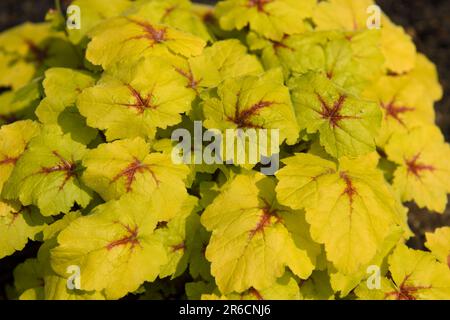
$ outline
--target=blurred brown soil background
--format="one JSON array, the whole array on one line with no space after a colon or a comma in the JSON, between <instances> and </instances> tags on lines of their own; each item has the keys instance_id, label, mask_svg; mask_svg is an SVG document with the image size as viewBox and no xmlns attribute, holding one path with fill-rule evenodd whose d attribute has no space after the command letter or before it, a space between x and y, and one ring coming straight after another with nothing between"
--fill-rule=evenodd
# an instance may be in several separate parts
<instances>
[{"instance_id":1,"label":"blurred brown soil background","mask_svg":"<svg viewBox=\"0 0 450 320\"><path fill-rule=\"evenodd\" d=\"M376 0L384 12L396 23L402 25L413 38L418 50L428 56L438 67L441 83L444 88L444 98L436 105L437 123L445 134L447 141L450 141L450 19L448 15L450 11L450 0ZM38 22L43 20L48 9L53 7L54 0L0 0L0 31L26 21ZM409 241L410 246L420 249L424 249L425 232L430 232L441 226L450 226L450 204L443 215L432 213L418 208L413 204L407 204L410 209L409 218L409 224L416 236ZM35 253L38 247L38 243L31 243L21 252L17 252L12 256L2 260L0 264L0 299L5 296L2 291L4 284L12 280L12 268ZM198 2L214 4L215 0L199 0ZM61 2L69 4L70 0L62 0Z\"/></svg>"}]
</instances>

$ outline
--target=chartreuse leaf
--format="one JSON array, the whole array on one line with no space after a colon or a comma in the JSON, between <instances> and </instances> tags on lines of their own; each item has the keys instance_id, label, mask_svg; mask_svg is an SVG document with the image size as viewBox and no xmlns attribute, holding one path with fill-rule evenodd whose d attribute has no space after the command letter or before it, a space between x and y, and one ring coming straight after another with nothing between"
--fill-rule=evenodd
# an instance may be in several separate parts
<instances>
[{"instance_id":1,"label":"chartreuse leaf","mask_svg":"<svg viewBox=\"0 0 450 320\"><path fill-rule=\"evenodd\" d=\"M29 119L33 120L36 118L34 112L37 105L38 105L41 98L41 78L37 78L19 89L12 91L7 91L0 95L0 125L7 124L20 120L24 120Z\"/></svg>"},{"instance_id":2,"label":"chartreuse leaf","mask_svg":"<svg viewBox=\"0 0 450 320\"><path fill-rule=\"evenodd\" d=\"M311 226L311 233L312 239L325 245L328 260L332 262L337 270L345 274L354 273L373 259L379 247L390 233L392 228L405 225L406 219L402 207L384 179L381 172L376 169L377 158L372 154L354 159L341 158L338 166L333 162L308 154L298 154L282 161L287 165L276 174L279 182L276 188L277 198L280 203L297 210L305 208L306 212L306 220Z\"/></svg>"},{"instance_id":3,"label":"chartreuse leaf","mask_svg":"<svg viewBox=\"0 0 450 320\"><path fill-rule=\"evenodd\" d=\"M442 227L437 229L433 233L427 232L426 235L426 241L425 245L432 253L440 261L447 264L450 269L450 227Z\"/></svg>"},{"instance_id":4,"label":"chartreuse leaf","mask_svg":"<svg viewBox=\"0 0 450 320\"><path fill-rule=\"evenodd\" d=\"M158 229L155 233L163 244L166 250L166 254L168 258L168 263L161 267L160 278L171 276L171 279L179 276L186 270L191 253L192 247L194 247L195 236L200 224L200 219L194 210L198 201L197 197L189 196L173 219L168 222L166 226Z\"/></svg>"},{"instance_id":5,"label":"chartreuse leaf","mask_svg":"<svg viewBox=\"0 0 450 320\"><path fill-rule=\"evenodd\" d=\"M81 114L86 117L89 126L104 130L108 141L120 138L133 138L139 136L151 139L155 134L157 128L165 128L170 125L174 125L182 121L180 113L189 111L195 94L185 87L184 77L178 73L168 64L159 58L153 57L141 60L135 64L123 66L113 72L105 73L96 86L84 90L78 98L77 105Z\"/></svg>"},{"instance_id":6,"label":"chartreuse leaf","mask_svg":"<svg viewBox=\"0 0 450 320\"><path fill-rule=\"evenodd\" d=\"M325 271L314 271L310 278L309 278L301 284L300 293L303 299L308 300L333 300L335 297L333 290L330 283L330 275Z\"/></svg>"},{"instance_id":7,"label":"chartreuse leaf","mask_svg":"<svg viewBox=\"0 0 450 320\"><path fill-rule=\"evenodd\" d=\"M262 61L266 69L275 68L281 66L287 79L292 75L300 75L313 71L325 75L334 82L348 90L356 93L382 74L383 56L379 48L380 34L376 31L366 31L347 34L335 31L309 32L299 35L285 35L279 42L262 38L255 33L250 33L247 38L251 50L262 50L261 55Z\"/></svg>"},{"instance_id":8,"label":"chartreuse leaf","mask_svg":"<svg viewBox=\"0 0 450 320\"><path fill-rule=\"evenodd\" d=\"M339 272L332 266L328 266L328 270L332 289L336 292L339 292L340 298L345 297L363 281L365 282L368 277L373 275L371 269L367 269L371 266L375 266L380 268L380 274L385 274L387 270L387 257L396 246L399 243L404 242L404 230L398 227L393 229L393 230L385 239L380 247L379 247L375 256L366 266L351 274L346 274Z\"/></svg>"},{"instance_id":9,"label":"chartreuse leaf","mask_svg":"<svg viewBox=\"0 0 450 320\"><path fill-rule=\"evenodd\" d=\"M56 238L52 238L42 244L38 252L37 259L28 259L22 264L18 265L14 271L15 285L15 289L20 295L19 300L26 300L101 300L105 299L104 295L99 292L90 291L90 292L81 290L68 288L68 280L56 274L52 269L50 265L50 250L57 245Z\"/></svg>"},{"instance_id":10,"label":"chartreuse leaf","mask_svg":"<svg viewBox=\"0 0 450 320\"><path fill-rule=\"evenodd\" d=\"M25 246L29 239L34 239L36 235L46 227L46 223L50 222L48 218L43 218L35 207L22 207L19 203L0 200L0 259L13 253L18 250L22 250Z\"/></svg>"},{"instance_id":11,"label":"chartreuse leaf","mask_svg":"<svg viewBox=\"0 0 450 320\"><path fill-rule=\"evenodd\" d=\"M97 26L91 33L92 41L89 43L86 54L86 58L95 65L101 65L104 69L108 69L117 63L137 61L142 57L146 57L150 55L164 55L173 54L188 57L195 56L201 54L206 42L200 38L165 25L160 25L133 15L114 18L106 21Z\"/></svg>"},{"instance_id":12,"label":"chartreuse leaf","mask_svg":"<svg viewBox=\"0 0 450 320\"><path fill-rule=\"evenodd\" d=\"M407 133L394 135L386 147L386 151L388 159L396 163L398 167L394 173L394 179L393 186L403 201L409 201L414 200L420 207L424 207L442 214L446 208L447 200L447 193L450 193L450 163L448 160L450 156L450 146L444 142L444 138L438 128L434 126L422 126L414 129Z\"/></svg>"},{"instance_id":13,"label":"chartreuse leaf","mask_svg":"<svg viewBox=\"0 0 450 320\"><path fill-rule=\"evenodd\" d=\"M313 8L316 2L315 0L305 0L301 1L295 0L226 0L218 3L215 9L215 14L219 21L221 28L228 30L236 29L240 30L247 26L253 31L263 35L268 38L276 40L281 39L284 34L291 34L300 33L306 30L304 19L312 16Z\"/></svg>"},{"instance_id":14,"label":"chartreuse leaf","mask_svg":"<svg viewBox=\"0 0 450 320\"><path fill-rule=\"evenodd\" d=\"M65 277L67 267L71 265L79 266L81 271L81 289L89 291L104 291L108 298L115 299L122 297L128 293L136 290L145 281L153 281L159 273L161 266L167 263L167 256L163 246L154 231L160 215L153 209L152 202L143 198L138 198L131 196L124 196L119 200L111 201L95 208L91 215L80 218L74 221L58 235L58 246L51 251L51 261L53 269L61 276Z\"/></svg>"},{"instance_id":15,"label":"chartreuse leaf","mask_svg":"<svg viewBox=\"0 0 450 320\"><path fill-rule=\"evenodd\" d=\"M0 192L2 189L4 184L10 176L18 160L26 148L31 139L39 133L40 128L37 123L29 120L15 122L9 125L4 125L0 127Z\"/></svg>"},{"instance_id":16,"label":"chartreuse leaf","mask_svg":"<svg viewBox=\"0 0 450 320\"><path fill-rule=\"evenodd\" d=\"M433 101L430 96L427 88L421 81L410 75L396 76L390 76L386 75L381 77L368 88L364 94L365 98L373 101L377 101L383 113L383 117L381 129L376 140L377 144L384 147L392 135L398 133L406 133L414 127L420 125L429 124L433 124L435 120L435 114L433 106Z\"/></svg>"},{"instance_id":17,"label":"chartreuse leaf","mask_svg":"<svg viewBox=\"0 0 450 320\"><path fill-rule=\"evenodd\" d=\"M76 203L82 207L87 206L91 199L91 192L81 183L79 176L82 169L80 162L86 151L86 146L73 141L68 135L63 135L57 127L44 127L39 135L30 141L26 150L19 159L3 189L2 197L8 200L19 200L25 206L33 204L39 208L43 216L55 215L69 212L72 206Z\"/></svg>"},{"instance_id":18,"label":"chartreuse leaf","mask_svg":"<svg viewBox=\"0 0 450 320\"><path fill-rule=\"evenodd\" d=\"M326 77L310 73L301 77L293 78L290 82L294 107L300 127L306 129L308 133L320 132L320 143L330 155L336 157L361 155L375 150L375 138L381 125L381 112L379 107L373 102L362 100L341 89Z\"/></svg>"},{"instance_id":19,"label":"chartreuse leaf","mask_svg":"<svg viewBox=\"0 0 450 320\"><path fill-rule=\"evenodd\" d=\"M210 294L202 294L201 297L202 300L300 300L301 296L298 284L295 279L290 272L286 272L282 277L278 278L275 282L268 286L259 290L252 288L241 293L232 293L224 295L219 292L214 293Z\"/></svg>"},{"instance_id":20,"label":"chartreuse leaf","mask_svg":"<svg viewBox=\"0 0 450 320\"><path fill-rule=\"evenodd\" d=\"M447 265L436 261L434 257L431 253L407 248L404 244L400 244L389 258L389 268L391 279L382 278L380 289L368 289L365 283L361 284L356 290L357 296L362 299L419 300L446 300L450 299L450 271Z\"/></svg>"},{"instance_id":21,"label":"chartreuse leaf","mask_svg":"<svg viewBox=\"0 0 450 320\"><path fill-rule=\"evenodd\" d=\"M34 77L40 76L45 69L49 67L64 67L75 68L79 67L81 63L80 58L74 46L68 41L63 33L53 31L50 23L25 23L0 34L0 68L6 68L0 74L0 85L10 87L14 89L20 88L27 83Z\"/></svg>"},{"instance_id":22,"label":"chartreuse leaf","mask_svg":"<svg viewBox=\"0 0 450 320\"><path fill-rule=\"evenodd\" d=\"M437 101L441 99L443 95L443 91L442 87L439 82L438 73L436 67L425 55L418 53L416 59L416 64L413 70L409 71L409 76L414 79L421 82L426 88L426 92L428 93L429 97L433 99L433 101Z\"/></svg>"},{"instance_id":23,"label":"chartreuse leaf","mask_svg":"<svg viewBox=\"0 0 450 320\"><path fill-rule=\"evenodd\" d=\"M154 1L138 1L133 7L126 11L126 14L136 16L153 23L167 25L186 32L190 33L203 39L206 41L212 40L210 35L203 21L199 16L192 14L192 3L188 0L166 0L162 1L158 0Z\"/></svg>"},{"instance_id":24,"label":"chartreuse leaf","mask_svg":"<svg viewBox=\"0 0 450 320\"><path fill-rule=\"evenodd\" d=\"M206 257L211 263L211 271L222 294L227 294L234 291L240 293L252 288L259 290L269 287L279 278L283 275L287 266L298 276L304 279L308 277L314 268L314 260L308 255L313 255L317 245L310 241L300 241L309 237L307 225L301 227L302 219L302 212L292 211L280 206L275 200L274 195L275 181L256 172L238 175L223 188L220 194L205 210L201 218L202 224L213 234L206 250ZM293 224L284 222L291 219L296 220Z\"/></svg>"},{"instance_id":25,"label":"chartreuse leaf","mask_svg":"<svg viewBox=\"0 0 450 320\"><path fill-rule=\"evenodd\" d=\"M59 125L64 133L69 133L72 139L81 143L87 144L94 139L97 134L96 130L86 126L86 121L77 111L75 107L76 99L83 89L94 85L95 79L92 75L86 72L73 70L66 68L50 68L45 73L45 78L43 84L46 97L42 100L36 110L36 114L41 122L45 124Z\"/></svg>"},{"instance_id":26,"label":"chartreuse leaf","mask_svg":"<svg viewBox=\"0 0 450 320\"><path fill-rule=\"evenodd\" d=\"M187 59L179 59L172 61L177 72L185 78L186 86L194 91L198 94L204 89L217 87L221 82L227 79L235 78L246 75L258 74L264 71L257 57L247 53L247 48L236 39L231 39L216 42L211 46L206 48L201 55Z\"/></svg>"},{"instance_id":27,"label":"chartreuse leaf","mask_svg":"<svg viewBox=\"0 0 450 320\"><path fill-rule=\"evenodd\" d=\"M207 128L216 128L221 131L228 129L279 129L279 141L280 145L284 141L291 145L296 143L298 136L299 129L297 125L288 89L283 83L283 77L281 71L277 69L255 76L245 76L235 79L228 79L221 83L217 90L217 96L209 96L204 103L204 115L206 119L203 124Z\"/></svg>"},{"instance_id":28,"label":"chartreuse leaf","mask_svg":"<svg viewBox=\"0 0 450 320\"><path fill-rule=\"evenodd\" d=\"M187 197L187 193L184 181L189 173L189 169L183 164L177 165L173 163L170 154L150 153L150 146L141 138L121 140L101 145L87 153L83 159L83 164L86 168L83 178L85 184L101 195L103 199L107 201L120 198L123 194L143 195L154 199L154 204L163 208L162 215L159 219L166 221L173 217Z\"/></svg>"},{"instance_id":29,"label":"chartreuse leaf","mask_svg":"<svg viewBox=\"0 0 450 320\"><path fill-rule=\"evenodd\" d=\"M46 241L56 237L59 233L61 231L65 228L73 221L82 216L81 212L79 211L73 211L66 214L60 219L50 224L43 229L43 240Z\"/></svg>"},{"instance_id":30,"label":"chartreuse leaf","mask_svg":"<svg viewBox=\"0 0 450 320\"><path fill-rule=\"evenodd\" d=\"M372 0L331 0L320 2L315 8L313 16L313 20L316 26L317 30L338 30L351 32L367 30L367 23L372 21L374 12L368 11L369 7L376 3ZM410 36L406 34L403 28L395 26L383 13L381 16L381 48L386 59L384 68L397 73L402 73L410 70L415 66L416 50L414 44Z\"/></svg>"},{"instance_id":31,"label":"chartreuse leaf","mask_svg":"<svg viewBox=\"0 0 450 320\"><path fill-rule=\"evenodd\" d=\"M122 12L130 6L131 2L128 0L98 0L94 1L86 0L75 0L71 4L80 7L80 23L79 28L67 29L70 41L76 44L82 43L85 40L87 33L100 23L106 19L118 16Z\"/></svg>"}]
</instances>

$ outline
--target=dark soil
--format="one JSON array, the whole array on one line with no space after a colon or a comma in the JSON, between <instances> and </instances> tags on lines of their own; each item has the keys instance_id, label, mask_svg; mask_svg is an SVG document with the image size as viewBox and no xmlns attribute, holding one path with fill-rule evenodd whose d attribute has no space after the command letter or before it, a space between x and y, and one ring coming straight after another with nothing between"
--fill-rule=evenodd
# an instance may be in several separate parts
<instances>
[{"instance_id":1,"label":"dark soil","mask_svg":"<svg viewBox=\"0 0 450 320\"><path fill-rule=\"evenodd\" d=\"M405 27L408 33L413 37L419 51L424 53L438 66L441 82L444 88L444 98L436 105L437 123L445 134L448 142L450 139L450 20L447 16L450 12L450 0L377 0L378 3L393 21ZM0 0L0 31L26 21L42 21L47 10L53 6L54 0ZM419 209L414 205L407 205L410 207L409 220L410 226L416 236L408 243L413 247L423 249L424 237L425 232L433 231L436 227L450 226L450 205L443 216ZM11 271L13 267L28 257L33 256L38 247L36 243L30 243L25 250L2 260L0 264L0 299L5 296L2 291L4 284L13 280ZM212 3L217 2L212 0L199 0L203 3Z\"/></svg>"}]
</instances>

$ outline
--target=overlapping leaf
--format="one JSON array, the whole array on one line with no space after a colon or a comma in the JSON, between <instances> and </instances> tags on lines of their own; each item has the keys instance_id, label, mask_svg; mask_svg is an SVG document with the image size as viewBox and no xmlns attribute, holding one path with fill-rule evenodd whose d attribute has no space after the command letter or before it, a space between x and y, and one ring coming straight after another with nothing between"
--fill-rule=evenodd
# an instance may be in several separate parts
<instances>
[{"instance_id":1,"label":"overlapping leaf","mask_svg":"<svg viewBox=\"0 0 450 320\"><path fill-rule=\"evenodd\" d=\"M195 36L164 25L159 25L139 17L131 16L125 17L119 17L108 20L102 23L91 32L92 40L89 44L86 54L86 58L95 65L102 65L103 69L108 69L118 63L137 61L143 56L177 54L187 57L200 55L205 45L205 41Z\"/></svg>"},{"instance_id":2,"label":"overlapping leaf","mask_svg":"<svg viewBox=\"0 0 450 320\"><path fill-rule=\"evenodd\" d=\"M52 268L61 276L67 276L66 271L68 266L73 265L79 266L81 271L81 289L88 291L104 291L108 298L117 299L128 293L136 290L145 281L151 281L155 280L160 271L160 267L167 262L167 256L163 246L154 232L158 221L159 214L154 211L150 201L146 201L142 198L137 201L135 197L126 196L118 200L111 201L95 208L91 215L77 219L58 235L58 246L51 251Z\"/></svg>"},{"instance_id":3,"label":"overlapping leaf","mask_svg":"<svg viewBox=\"0 0 450 320\"><path fill-rule=\"evenodd\" d=\"M297 210L306 208L306 220L311 226L311 235L314 240L325 245L328 260L341 272L345 274L354 273L373 259L378 249L395 226L405 226L406 220L403 209L381 174L376 168L376 158L371 155L355 159L341 158L338 166L333 162L308 154L298 154L282 161L287 165L276 174L279 181L276 189L278 202Z\"/></svg>"},{"instance_id":4,"label":"overlapping leaf","mask_svg":"<svg viewBox=\"0 0 450 320\"><path fill-rule=\"evenodd\" d=\"M283 274L287 265L294 273L302 278L307 278L314 268L315 251L316 245L310 240L302 241L309 237L307 224L302 219L302 212L290 211L278 205L274 198L274 180L255 173L238 175L222 189L221 194L206 209L201 218L202 224L213 234L206 250L206 257L211 263L211 271L221 292L227 294L234 291L240 293L252 288L263 289L272 285Z\"/></svg>"},{"instance_id":5,"label":"overlapping leaf","mask_svg":"<svg viewBox=\"0 0 450 320\"><path fill-rule=\"evenodd\" d=\"M44 216L55 215L69 212L73 205L77 204L83 207L87 206L91 199L91 192L80 182L81 160L86 151L86 146L73 141L68 135L63 135L57 127L44 127L39 135L34 138L28 145L27 149L18 160L10 177L4 186L2 196L8 200L19 200L25 206L33 204L39 208Z\"/></svg>"},{"instance_id":6,"label":"overlapping leaf","mask_svg":"<svg viewBox=\"0 0 450 320\"><path fill-rule=\"evenodd\" d=\"M450 163L448 160L450 156L450 146L444 142L444 138L438 128L433 126L424 126L415 128L410 132L393 136L386 147L386 152L390 160L396 163L398 167L395 172L393 186L403 201L409 201L413 200L421 207L426 207L431 210L442 213L445 210L447 202L447 193L450 193Z\"/></svg>"},{"instance_id":7,"label":"overlapping leaf","mask_svg":"<svg viewBox=\"0 0 450 320\"><path fill-rule=\"evenodd\" d=\"M218 3L215 9L215 14L218 18L221 27L226 30L236 29L240 30L247 26L252 30L257 32L268 38L276 40L281 39L284 34L292 34L304 32L307 28L303 20L311 16L316 0L304 0L300 1L294 0L226 0Z\"/></svg>"},{"instance_id":8,"label":"overlapping leaf","mask_svg":"<svg viewBox=\"0 0 450 320\"><path fill-rule=\"evenodd\" d=\"M154 200L155 205L164 209L160 221L170 219L176 213L187 196L184 180L190 171L185 165L177 165L173 163L170 155L158 153L150 153L149 145L142 138L135 138L116 141L112 143L102 144L87 153L83 160L86 170L83 176L83 180L88 186L101 195L104 200L118 199L125 194L143 195Z\"/></svg>"},{"instance_id":9,"label":"overlapping leaf","mask_svg":"<svg viewBox=\"0 0 450 320\"><path fill-rule=\"evenodd\" d=\"M350 156L356 156L374 151L375 147L375 141L381 122L381 110L376 104L370 101L361 100L341 89L325 77L313 74L309 74L301 77L293 78L290 84L293 102L301 129L305 128L308 133L320 132L320 142L327 152L335 157Z\"/></svg>"},{"instance_id":10,"label":"overlapping leaf","mask_svg":"<svg viewBox=\"0 0 450 320\"><path fill-rule=\"evenodd\" d=\"M191 103L195 94L185 87L183 76L178 73L168 64L161 59L154 57L150 59L145 59L135 64L122 66L119 70L104 74L96 86L84 90L78 97L77 104L80 113L87 118L87 124L105 131L107 139L112 140L120 138L133 138L138 136L151 139L156 134L156 128L165 128L170 125L174 125L181 122L181 113L189 111L191 107Z\"/></svg>"}]
</instances>

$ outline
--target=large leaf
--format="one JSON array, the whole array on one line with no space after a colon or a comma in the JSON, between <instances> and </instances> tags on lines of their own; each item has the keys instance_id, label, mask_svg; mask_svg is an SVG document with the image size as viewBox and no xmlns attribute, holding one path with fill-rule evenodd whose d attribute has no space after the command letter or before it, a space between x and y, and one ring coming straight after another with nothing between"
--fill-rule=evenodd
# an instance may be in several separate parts
<instances>
[{"instance_id":1,"label":"large leaf","mask_svg":"<svg viewBox=\"0 0 450 320\"><path fill-rule=\"evenodd\" d=\"M385 239L396 226L404 226L406 222L406 217L400 203L385 181L380 171L376 170L376 157L370 155L355 159L341 158L338 166L333 162L308 154L298 154L282 161L287 165L276 174L279 181L276 190L278 200L281 204L289 206L294 209L306 209L306 220L311 226L311 235L314 240L325 245L328 260L342 273L349 274L356 272L373 258Z\"/></svg>"}]
</instances>

